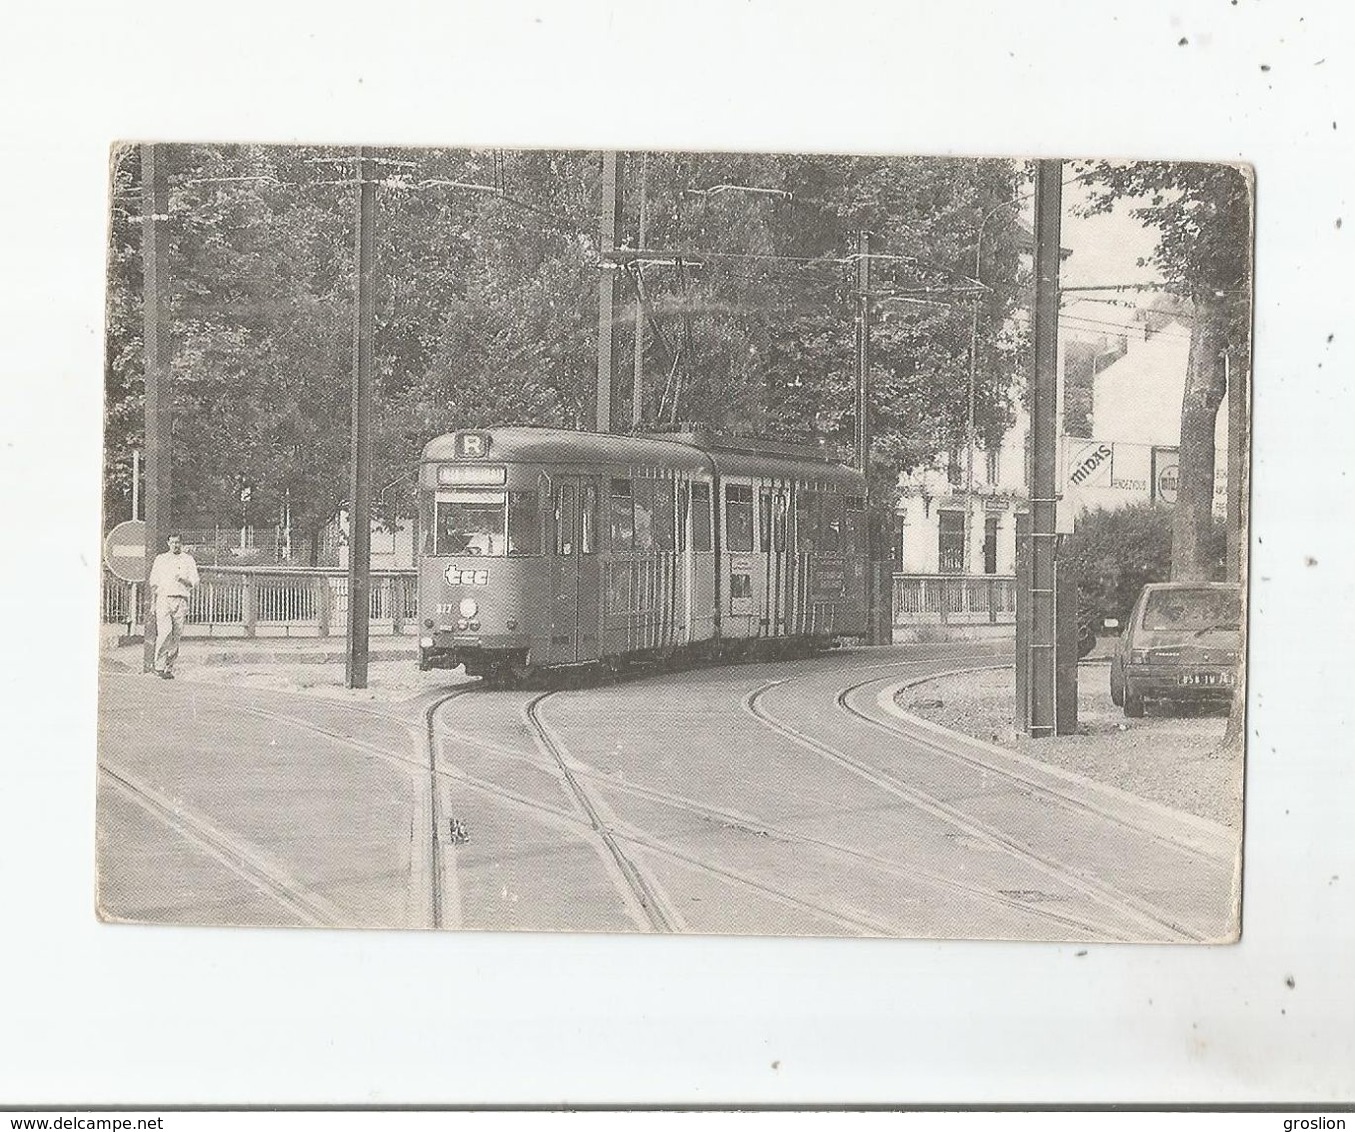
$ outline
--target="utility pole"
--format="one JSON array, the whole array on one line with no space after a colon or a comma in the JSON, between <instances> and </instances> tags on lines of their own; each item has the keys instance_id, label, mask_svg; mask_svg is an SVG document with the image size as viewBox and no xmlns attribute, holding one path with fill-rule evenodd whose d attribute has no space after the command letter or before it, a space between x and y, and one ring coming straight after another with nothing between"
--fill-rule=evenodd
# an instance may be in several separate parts
<instances>
[{"instance_id":1,"label":"utility pole","mask_svg":"<svg viewBox=\"0 0 1355 1132\"><path fill-rule=\"evenodd\" d=\"M636 300L634 319L634 368L631 421L633 429L638 430L643 418L644 376L644 289L641 263L637 262L635 266ZM638 251L642 252L646 249L648 152L641 154L639 197Z\"/></svg>"},{"instance_id":2,"label":"utility pole","mask_svg":"<svg viewBox=\"0 0 1355 1132\"><path fill-rule=\"evenodd\" d=\"M859 234L857 264L858 310L857 327L857 368L855 422L855 449L857 467L864 474L868 472L871 437L869 423L868 377L870 359L870 265L871 233L862 230Z\"/></svg>"},{"instance_id":3,"label":"utility pole","mask_svg":"<svg viewBox=\"0 0 1355 1132\"><path fill-rule=\"evenodd\" d=\"M353 335L352 452L349 504L348 614L345 683L347 688L366 688L368 677L370 614L370 551L372 472L371 412L375 300L374 286L375 184L374 163L360 146L357 164L359 187L355 237L356 298Z\"/></svg>"},{"instance_id":4,"label":"utility pole","mask_svg":"<svg viewBox=\"0 0 1355 1132\"><path fill-rule=\"evenodd\" d=\"M1054 735L1056 724L1056 552L1057 324L1059 301L1062 161L1056 160L1037 161L1035 196L1035 236L1034 373L1030 391L1032 466L1030 509L1029 592L1030 629L1027 646L1028 732L1032 738Z\"/></svg>"},{"instance_id":5,"label":"utility pole","mask_svg":"<svg viewBox=\"0 0 1355 1132\"><path fill-rule=\"evenodd\" d=\"M141 146L143 258L143 338L146 465L146 572L149 579L150 569L169 532L172 491L170 437L171 419L168 392L165 388L167 328L163 324L166 306L168 240L164 224L168 217L168 184L162 154L154 144ZM146 672L153 672L157 631L153 603L149 601L144 623L143 667Z\"/></svg>"},{"instance_id":6,"label":"utility pole","mask_svg":"<svg viewBox=\"0 0 1355 1132\"><path fill-rule=\"evenodd\" d=\"M963 547L963 570L966 575L974 574L973 551L974 538L973 521L974 471L976 431L976 399L979 310L979 296L975 294L972 312L966 426L966 449L965 525Z\"/></svg>"},{"instance_id":7,"label":"utility pole","mask_svg":"<svg viewBox=\"0 0 1355 1132\"><path fill-rule=\"evenodd\" d=\"M617 159L615 151L605 151L602 156L601 190L602 200L599 231L600 263L598 354L595 427L598 433L612 432L612 409L614 296L617 267L611 258L617 243L619 193Z\"/></svg>"}]
</instances>

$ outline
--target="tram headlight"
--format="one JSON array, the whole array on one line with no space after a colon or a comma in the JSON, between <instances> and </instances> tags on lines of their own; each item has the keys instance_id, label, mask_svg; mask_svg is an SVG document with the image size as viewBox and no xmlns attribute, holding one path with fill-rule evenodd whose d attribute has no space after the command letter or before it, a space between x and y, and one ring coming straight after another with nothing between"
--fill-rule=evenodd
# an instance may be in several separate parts
<instances>
[{"instance_id":1,"label":"tram headlight","mask_svg":"<svg viewBox=\"0 0 1355 1132\"><path fill-rule=\"evenodd\" d=\"M478 612L478 604L475 599L467 597L460 600L459 611L462 617L469 619L475 617Z\"/></svg>"}]
</instances>

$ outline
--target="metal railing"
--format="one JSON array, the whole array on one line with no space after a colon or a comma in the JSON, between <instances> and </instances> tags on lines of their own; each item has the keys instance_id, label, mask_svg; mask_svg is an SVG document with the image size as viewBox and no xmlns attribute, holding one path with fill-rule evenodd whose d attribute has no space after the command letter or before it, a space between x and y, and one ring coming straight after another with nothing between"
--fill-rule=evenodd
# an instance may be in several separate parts
<instances>
[{"instance_id":1,"label":"metal railing","mask_svg":"<svg viewBox=\"0 0 1355 1132\"><path fill-rule=\"evenodd\" d=\"M324 636L343 633L347 617L348 585L346 572L333 569L297 569L199 566L201 581L189 601L188 635L237 636ZM893 577L893 613L895 626L927 624L1015 624L1015 578L1004 575L924 575L895 573ZM417 622L417 578L414 570L372 571L369 617L373 632L399 634L413 629ZM108 624L128 624L132 586L105 572L103 579L102 620ZM144 611L145 587L141 586L138 603ZM141 609L133 624L142 622Z\"/></svg>"},{"instance_id":2,"label":"metal railing","mask_svg":"<svg viewBox=\"0 0 1355 1132\"><path fill-rule=\"evenodd\" d=\"M921 624L1015 624L1015 578L1007 575L933 575L895 574L893 580L893 600L894 622L895 626L915 626Z\"/></svg>"},{"instance_id":3,"label":"metal railing","mask_svg":"<svg viewBox=\"0 0 1355 1132\"><path fill-rule=\"evenodd\" d=\"M348 581L346 572L332 569L297 569L199 566L200 584L191 593L185 636L253 637L258 636L325 636L343 633L348 615ZM373 571L368 616L373 633L401 634L417 623L417 578L414 570ZM132 601L132 585L104 572L102 611L105 624L128 624ZM146 587L140 586L134 627L144 621Z\"/></svg>"}]
</instances>

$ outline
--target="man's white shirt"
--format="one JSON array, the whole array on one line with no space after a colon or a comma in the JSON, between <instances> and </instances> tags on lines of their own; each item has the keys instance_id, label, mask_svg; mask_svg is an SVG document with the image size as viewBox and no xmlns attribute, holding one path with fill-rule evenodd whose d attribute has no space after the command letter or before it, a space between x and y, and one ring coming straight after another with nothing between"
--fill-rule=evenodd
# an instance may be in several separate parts
<instances>
[{"instance_id":1,"label":"man's white shirt","mask_svg":"<svg viewBox=\"0 0 1355 1132\"><path fill-rule=\"evenodd\" d=\"M154 561L149 578L149 583L158 597L188 597L192 588L200 583L195 559L186 552L175 553L167 551L158 555Z\"/></svg>"}]
</instances>

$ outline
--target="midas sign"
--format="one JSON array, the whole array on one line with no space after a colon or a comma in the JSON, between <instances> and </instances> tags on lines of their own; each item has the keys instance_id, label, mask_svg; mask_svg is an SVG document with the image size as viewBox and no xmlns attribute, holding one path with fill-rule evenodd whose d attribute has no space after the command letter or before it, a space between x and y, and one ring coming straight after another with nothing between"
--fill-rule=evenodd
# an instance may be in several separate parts
<instances>
[{"instance_id":1,"label":"midas sign","mask_svg":"<svg viewBox=\"0 0 1355 1132\"><path fill-rule=\"evenodd\" d=\"M1083 448L1078 454L1069 477L1071 483L1076 486L1080 486L1091 479L1096 472L1104 467L1108 467L1113 455L1111 447L1105 443L1096 443Z\"/></svg>"}]
</instances>

